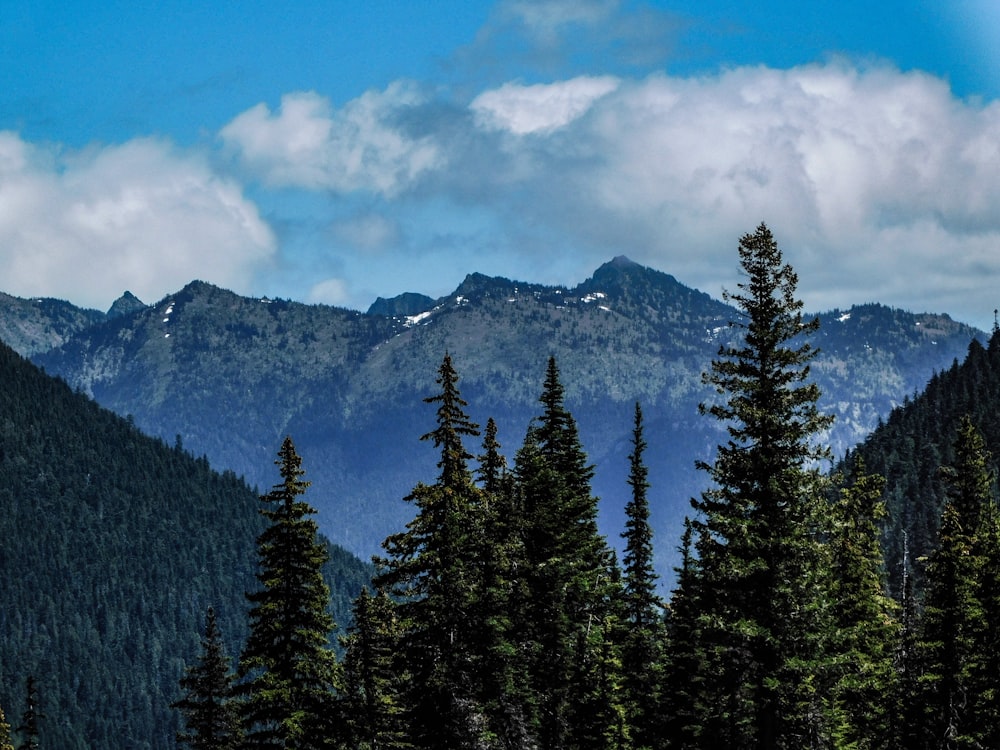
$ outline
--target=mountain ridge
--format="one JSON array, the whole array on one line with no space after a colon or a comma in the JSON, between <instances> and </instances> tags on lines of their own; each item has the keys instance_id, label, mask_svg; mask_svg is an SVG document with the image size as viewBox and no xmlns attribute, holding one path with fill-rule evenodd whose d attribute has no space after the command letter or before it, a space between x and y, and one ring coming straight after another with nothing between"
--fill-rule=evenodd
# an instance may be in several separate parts
<instances>
[{"instance_id":1,"label":"mountain ridge","mask_svg":"<svg viewBox=\"0 0 1000 750\"><path fill-rule=\"evenodd\" d=\"M364 556L377 550L380 540L405 525L411 511L402 500L415 483L434 474L432 453L419 441L434 419L423 398L435 392L434 375L445 351L452 355L474 420L496 419L507 456L512 457L537 410L545 359L555 355L565 382L567 404L577 418L585 447L598 468L594 487L602 498L602 529L617 540L624 501L628 426L634 401L641 401L649 425L655 525L662 571L668 572L688 499L700 490L704 479L693 471L694 460L709 458L721 434L698 415L697 404L712 397L700 378L721 346L731 339L735 309L658 271L619 257L604 264L576 287L550 286L472 273L452 292L417 314L374 315L334 307L243 296L197 281L147 307L71 334L63 344L33 357L37 363L121 414L131 414L142 429L171 441L180 434L185 446L257 484L280 439L288 432L320 462L313 476L321 527L333 540ZM940 314L902 312L877 304L822 313L814 377L825 394L821 406L839 418L828 437L838 453L862 439L891 409L964 354L969 341L985 334Z\"/></svg>"}]
</instances>

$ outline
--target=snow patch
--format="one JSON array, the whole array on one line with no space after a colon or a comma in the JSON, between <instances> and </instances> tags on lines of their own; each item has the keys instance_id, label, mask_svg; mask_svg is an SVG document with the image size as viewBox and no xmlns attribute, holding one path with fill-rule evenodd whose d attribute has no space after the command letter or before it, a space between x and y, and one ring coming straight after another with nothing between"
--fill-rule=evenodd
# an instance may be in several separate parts
<instances>
[{"instance_id":1,"label":"snow patch","mask_svg":"<svg viewBox=\"0 0 1000 750\"><path fill-rule=\"evenodd\" d=\"M409 327L417 325L428 318L432 315L432 311L427 311L411 316L406 316L405 326Z\"/></svg>"},{"instance_id":2,"label":"snow patch","mask_svg":"<svg viewBox=\"0 0 1000 750\"><path fill-rule=\"evenodd\" d=\"M847 312L838 317L837 320L839 322L845 322L851 318L851 313Z\"/></svg>"},{"instance_id":3,"label":"snow patch","mask_svg":"<svg viewBox=\"0 0 1000 750\"><path fill-rule=\"evenodd\" d=\"M599 300L605 299L608 296L602 292L594 292L584 296L581 301L585 303L590 303Z\"/></svg>"}]
</instances>

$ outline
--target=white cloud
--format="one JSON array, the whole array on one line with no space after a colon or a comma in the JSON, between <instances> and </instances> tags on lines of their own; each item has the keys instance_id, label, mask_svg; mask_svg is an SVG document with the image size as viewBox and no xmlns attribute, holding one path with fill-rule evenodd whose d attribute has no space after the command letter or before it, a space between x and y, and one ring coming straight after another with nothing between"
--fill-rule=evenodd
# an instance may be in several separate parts
<instances>
[{"instance_id":1,"label":"white cloud","mask_svg":"<svg viewBox=\"0 0 1000 750\"><path fill-rule=\"evenodd\" d=\"M397 120L397 114L424 102L416 87L398 81L382 92L370 91L335 111L328 99L310 91L284 95L277 113L262 103L241 114L223 128L220 134L225 143L239 156L245 166L273 187L296 186L345 192L361 190L392 196L405 189L422 174L441 165L441 150L430 138L410 136Z\"/></svg>"},{"instance_id":2,"label":"white cloud","mask_svg":"<svg viewBox=\"0 0 1000 750\"><path fill-rule=\"evenodd\" d=\"M616 89L619 82L615 77L580 77L563 82L525 86L520 84L510 83L481 94L474 99L470 106L483 127L506 130L518 135L548 132L563 127L587 112L595 101Z\"/></svg>"},{"instance_id":3,"label":"white cloud","mask_svg":"<svg viewBox=\"0 0 1000 750\"><path fill-rule=\"evenodd\" d=\"M619 5L618 0L507 0L500 5L501 15L509 16L516 19L530 31L542 37L549 37L562 27L573 24L593 25L604 21L614 13Z\"/></svg>"},{"instance_id":4,"label":"white cloud","mask_svg":"<svg viewBox=\"0 0 1000 750\"><path fill-rule=\"evenodd\" d=\"M163 141L140 139L117 145L63 153L29 144L12 132L0 132L0 273L5 291L22 296L58 296L83 305L105 308L127 288L148 303L196 278L241 290L248 289L253 272L272 257L275 247L274 235L236 183L215 175L200 156L180 153Z\"/></svg>"},{"instance_id":5,"label":"white cloud","mask_svg":"<svg viewBox=\"0 0 1000 750\"><path fill-rule=\"evenodd\" d=\"M343 279L335 278L331 278L320 282L312 286L307 296L307 302L315 304L340 305L346 304L349 299L348 287L346 283Z\"/></svg>"},{"instance_id":6,"label":"white cloud","mask_svg":"<svg viewBox=\"0 0 1000 750\"><path fill-rule=\"evenodd\" d=\"M843 304L874 299L905 306L954 311L965 319L983 319L983 310L993 310L999 261L982 248L1000 244L1000 105L958 101L939 78L882 67L861 70L839 62L791 69L741 68L689 80L659 75L621 85L590 103L586 118L568 118L559 129L543 126L565 118L566 105L556 97L534 113L505 87L481 94L475 103L503 101L510 131L534 133L530 142L508 142L496 156L502 166L529 158L546 169L506 171L500 166L479 168L478 174L504 174L492 199L515 207L520 224L547 226L589 252L580 261L584 267L623 251L714 293L735 282L737 237L766 219L799 272L808 302ZM953 292L964 285L964 299Z\"/></svg>"},{"instance_id":7,"label":"white cloud","mask_svg":"<svg viewBox=\"0 0 1000 750\"><path fill-rule=\"evenodd\" d=\"M784 70L748 66L687 79L658 74L641 80L607 77L578 77L541 85L507 84L481 92L463 106L442 90L433 99L402 83L368 94L337 109L313 93L287 96L278 114L259 106L235 119L222 134L250 166L274 184L380 196L378 218L364 212L332 228L337 239L362 250L391 247L405 231L409 255L436 252L442 236L471 253L486 243L493 258L506 251L515 255L504 275L543 280L582 278L599 263L622 252L714 294L738 281L735 249L740 235L766 220L800 275L803 296L812 308L875 300L911 308L947 311L983 326L998 303L994 290L1000 268L1000 205L1000 105L955 99L944 82L932 76L877 65L861 68L839 61Z\"/></svg>"},{"instance_id":8,"label":"white cloud","mask_svg":"<svg viewBox=\"0 0 1000 750\"><path fill-rule=\"evenodd\" d=\"M337 239L359 249L371 251L378 251L397 244L402 236L398 223L382 215L366 213L346 220L336 222L331 228L334 235Z\"/></svg>"}]
</instances>

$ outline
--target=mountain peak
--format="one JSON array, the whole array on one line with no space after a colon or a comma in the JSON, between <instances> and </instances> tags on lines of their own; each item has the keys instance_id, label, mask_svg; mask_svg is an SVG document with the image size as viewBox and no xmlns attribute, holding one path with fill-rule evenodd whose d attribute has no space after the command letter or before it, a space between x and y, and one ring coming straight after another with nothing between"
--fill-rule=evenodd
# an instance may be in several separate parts
<instances>
[{"instance_id":1,"label":"mountain peak","mask_svg":"<svg viewBox=\"0 0 1000 750\"><path fill-rule=\"evenodd\" d=\"M145 304L131 292L126 290L112 305L109 309L106 315L108 320L132 314L137 311L146 308Z\"/></svg>"}]
</instances>

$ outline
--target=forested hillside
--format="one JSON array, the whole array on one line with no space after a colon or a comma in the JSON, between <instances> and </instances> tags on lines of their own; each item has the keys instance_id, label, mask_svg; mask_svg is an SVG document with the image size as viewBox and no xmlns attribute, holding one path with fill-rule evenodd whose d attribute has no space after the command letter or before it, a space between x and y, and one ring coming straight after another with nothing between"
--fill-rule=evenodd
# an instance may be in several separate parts
<instances>
[{"instance_id":1,"label":"forested hillside","mask_svg":"<svg viewBox=\"0 0 1000 750\"><path fill-rule=\"evenodd\" d=\"M179 697L178 678L198 648L198 634L209 606L214 607L229 653L235 654L246 634L246 592L256 589L254 539L263 527L257 495L231 472L219 474L181 448L143 435L134 426L44 373L5 346L0 344L0 702L12 726L19 726L29 676L35 681L42 718L38 724L42 747L60 749L173 748L177 717L168 705ZM326 575L333 585L332 609L341 622L348 622L351 601L371 574L368 567L337 547ZM272 483L278 477L271 463Z\"/></svg>"},{"instance_id":2,"label":"forested hillside","mask_svg":"<svg viewBox=\"0 0 1000 750\"><path fill-rule=\"evenodd\" d=\"M862 459L870 470L886 477L888 518L885 545L894 590L899 593L904 555L907 551L918 583L923 576L921 563L935 547L942 509L947 499L948 476L939 470L955 461L955 437L963 418L968 417L982 434L991 453L988 466L995 471L997 453L1000 449L1000 335L995 331L986 347L973 340L963 361L955 360L951 367L935 375L924 390L893 411L855 451L855 457Z\"/></svg>"}]
</instances>

